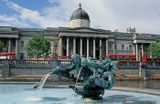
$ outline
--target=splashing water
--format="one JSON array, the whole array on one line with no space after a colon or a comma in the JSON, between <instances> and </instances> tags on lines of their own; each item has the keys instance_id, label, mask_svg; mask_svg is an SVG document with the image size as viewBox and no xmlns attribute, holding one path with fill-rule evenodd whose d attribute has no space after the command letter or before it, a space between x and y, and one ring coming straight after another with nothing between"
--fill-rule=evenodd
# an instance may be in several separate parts
<instances>
[{"instance_id":1,"label":"splashing water","mask_svg":"<svg viewBox=\"0 0 160 104\"><path fill-rule=\"evenodd\" d=\"M35 84L34 87L35 88L39 89L40 91L42 89L47 79L52 72L51 72L47 74L46 74L42 77L41 81Z\"/></svg>"}]
</instances>

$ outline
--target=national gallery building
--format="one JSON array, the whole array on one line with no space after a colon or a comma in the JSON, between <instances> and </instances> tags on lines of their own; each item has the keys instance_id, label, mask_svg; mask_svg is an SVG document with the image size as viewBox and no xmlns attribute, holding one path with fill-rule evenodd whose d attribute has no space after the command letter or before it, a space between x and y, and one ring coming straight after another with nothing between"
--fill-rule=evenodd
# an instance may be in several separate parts
<instances>
[{"instance_id":1,"label":"national gallery building","mask_svg":"<svg viewBox=\"0 0 160 104\"><path fill-rule=\"evenodd\" d=\"M0 41L4 43L5 45L5 49L3 50L10 52L15 52L16 54L17 59L26 57L27 56L26 47L28 42L34 34L42 35L50 40L51 46L50 48L53 55L62 56L70 56L75 53L80 55L82 56L83 55L88 58L88 57L92 57L96 59L100 59L105 57L106 55L111 54L135 54L137 59L138 59L140 52L142 55L147 55L148 51L147 50L150 44L151 43L156 42L160 42L160 35L152 34L140 34L135 32L134 29L130 29L130 31L126 32L122 32L107 30L95 28L90 27L90 23L91 21L89 16L88 13L83 10L80 5L78 9L73 12L70 17L69 23L69 27L59 27L55 28L50 27L45 29L37 28L21 28L6 26L0 26Z\"/></svg>"}]
</instances>

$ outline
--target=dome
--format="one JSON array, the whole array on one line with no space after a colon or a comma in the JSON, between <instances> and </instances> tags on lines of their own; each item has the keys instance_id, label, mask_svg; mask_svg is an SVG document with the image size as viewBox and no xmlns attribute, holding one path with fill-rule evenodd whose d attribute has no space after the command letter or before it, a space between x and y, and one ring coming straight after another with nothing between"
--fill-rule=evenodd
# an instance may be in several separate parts
<instances>
[{"instance_id":1,"label":"dome","mask_svg":"<svg viewBox=\"0 0 160 104\"><path fill-rule=\"evenodd\" d=\"M73 12L70 18L70 22L72 20L79 19L83 19L91 21L90 20L88 13L84 11L81 7L81 4L79 4L79 8Z\"/></svg>"}]
</instances>

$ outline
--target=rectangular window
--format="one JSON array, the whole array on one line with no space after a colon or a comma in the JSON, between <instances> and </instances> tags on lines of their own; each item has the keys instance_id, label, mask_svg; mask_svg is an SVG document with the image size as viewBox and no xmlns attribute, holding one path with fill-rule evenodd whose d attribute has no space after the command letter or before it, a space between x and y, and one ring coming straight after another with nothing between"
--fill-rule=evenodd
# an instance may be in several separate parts
<instances>
[{"instance_id":1,"label":"rectangular window","mask_svg":"<svg viewBox=\"0 0 160 104\"><path fill-rule=\"evenodd\" d=\"M124 45L122 43L122 50L124 50Z\"/></svg>"},{"instance_id":2,"label":"rectangular window","mask_svg":"<svg viewBox=\"0 0 160 104\"><path fill-rule=\"evenodd\" d=\"M21 41L20 44L21 47L24 48L24 41Z\"/></svg>"},{"instance_id":3,"label":"rectangular window","mask_svg":"<svg viewBox=\"0 0 160 104\"><path fill-rule=\"evenodd\" d=\"M112 44L113 46L113 42L109 41L108 44L108 49L111 50L113 49Z\"/></svg>"},{"instance_id":4,"label":"rectangular window","mask_svg":"<svg viewBox=\"0 0 160 104\"><path fill-rule=\"evenodd\" d=\"M132 50L132 45L129 45L129 50Z\"/></svg>"}]
</instances>

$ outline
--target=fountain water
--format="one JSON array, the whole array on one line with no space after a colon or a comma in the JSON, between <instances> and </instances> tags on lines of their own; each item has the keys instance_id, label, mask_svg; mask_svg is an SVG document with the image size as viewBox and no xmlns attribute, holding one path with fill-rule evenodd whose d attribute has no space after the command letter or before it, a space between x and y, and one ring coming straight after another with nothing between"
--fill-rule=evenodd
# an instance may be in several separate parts
<instances>
[{"instance_id":1,"label":"fountain water","mask_svg":"<svg viewBox=\"0 0 160 104\"><path fill-rule=\"evenodd\" d=\"M160 104L160 96L153 95L141 93L131 92L120 91L114 90L107 90L105 94L104 92L103 98L104 99L99 101L93 102L84 102L84 100L81 100L81 96L77 94L76 95L74 94L73 96L72 90L67 88L44 88L43 90L39 91L39 90L28 89L32 87L32 85L22 85L18 84L18 85L5 84L1 84L0 87L0 104L41 104L107 104L105 103L110 104Z\"/></svg>"},{"instance_id":2,"label":"fountain water","mask_svg":"<svg viewBox=\"0 0 160 104\"><path fill-rule=\"evenodd\" d=\"M40 82L36 83L34 86L34 88L36 88L40 90L42 89L47 79L52 72L48 72L50 73L45 74L42 78Z\"/></svg>"}]
</instances>

